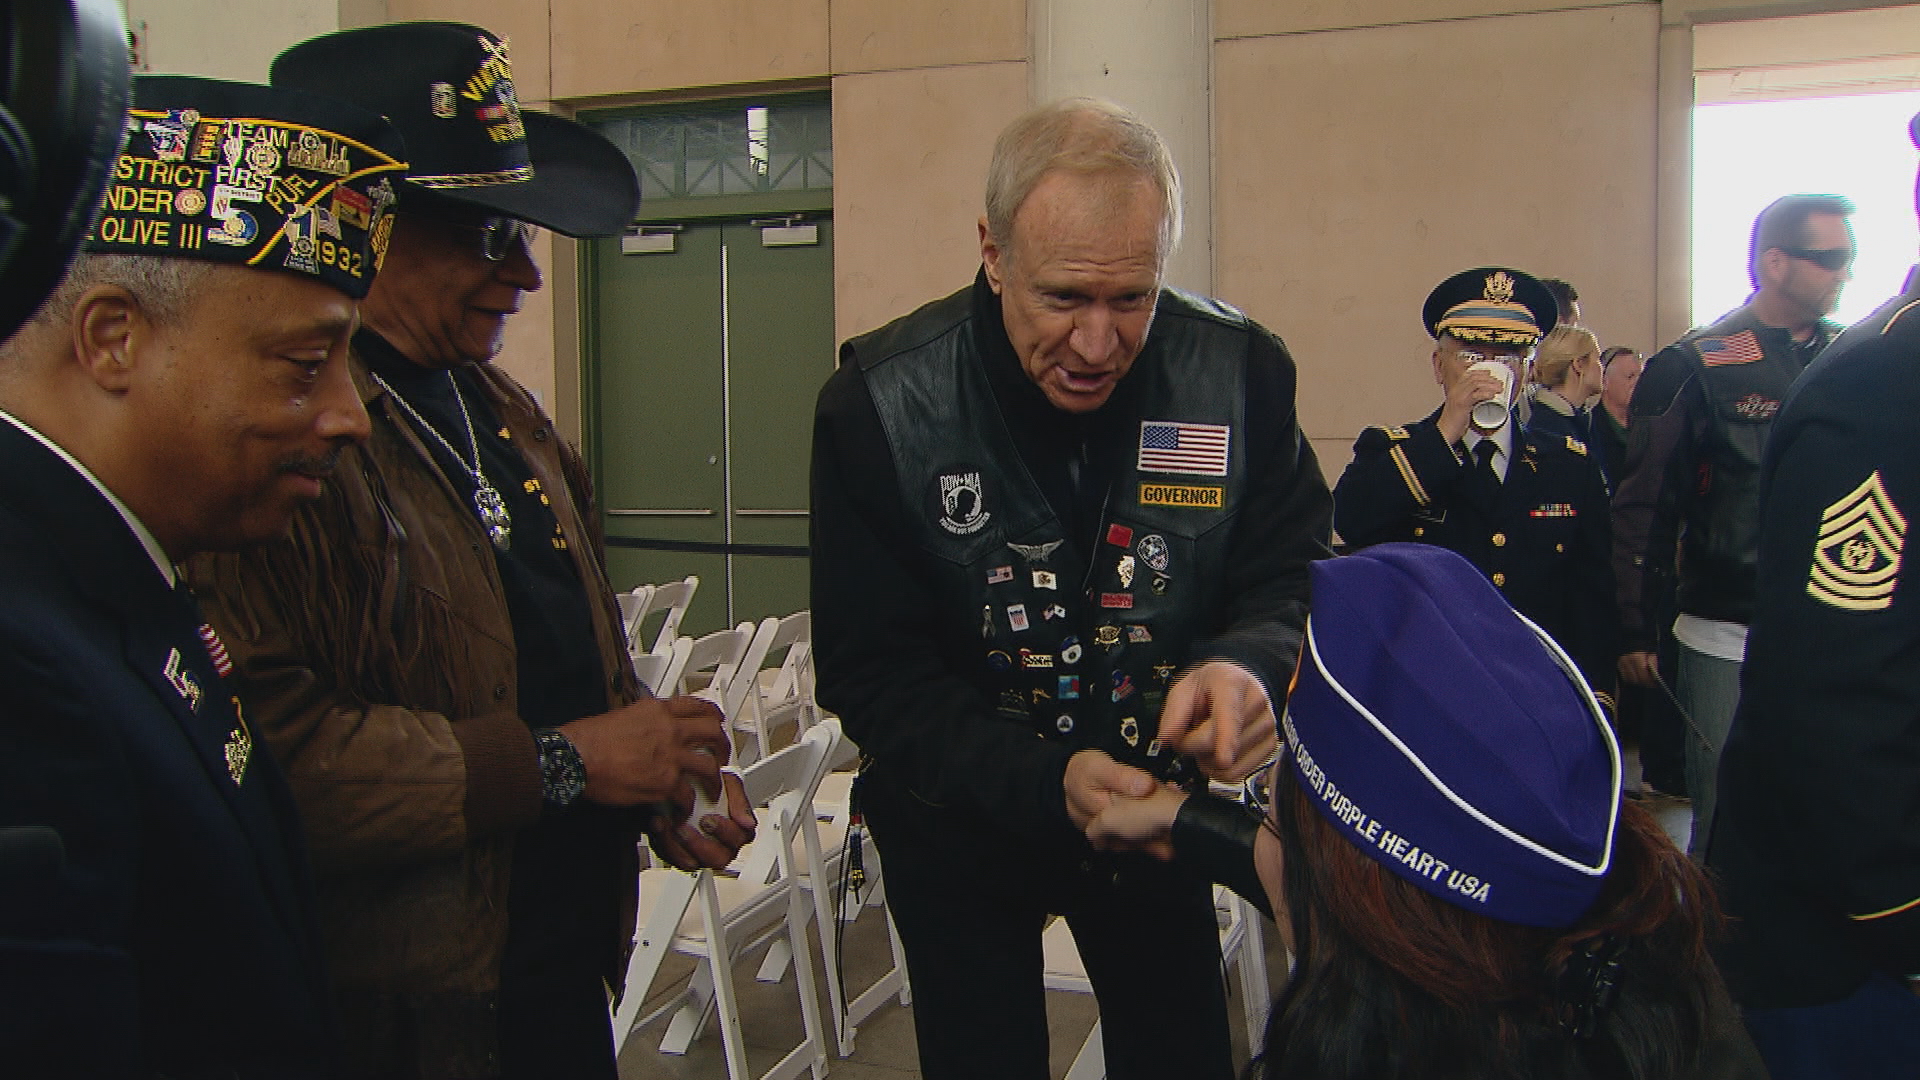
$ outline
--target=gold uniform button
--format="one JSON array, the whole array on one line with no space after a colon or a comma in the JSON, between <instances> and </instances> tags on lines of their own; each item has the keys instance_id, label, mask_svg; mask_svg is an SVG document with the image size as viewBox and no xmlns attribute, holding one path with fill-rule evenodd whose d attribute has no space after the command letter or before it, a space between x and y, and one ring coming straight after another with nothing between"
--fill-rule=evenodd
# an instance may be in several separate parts
<instances>
[{"instance_id":1,"label":"gold uniform button","mask_svg":"<svg viewBox=\"0 0 1920 1080\"><path fill-rule=\"evenodd\" d=\"M1504 587L1506 580L1504 573L1496 572L1491 577L1492 583L1498 587Z\"/></svg>"},{"instance_id":2,"label":"gold uniform button","mask_svg":"<svg viewBox=\"0 0 1920 1080\"><path fill-rule=\"evenodd\" d=\"M1424 536L1424 527L1416 527L1413 532L1413 534L1416 538Z\"/></svg>"},{"instance_id":3,"label":"gold uniform button","mask_svg":"<svg viewBox=\"0 0 1920 1080\"><path fill-rule=\"evenodd\" d=\"M1507 542L1507 538L1503 532L1497 532L1491 536L1491 541L1495 547L1504 547Z\"/></svg>"},{"instance_id":4,"label":"gold uniform button","mask_svg":"<svg viewBox=\"0 0 1920 1080\"><path fill-rule=\"evenodd\" d=\"M1564 553L1565 549L1563 543L1556 543L1555 548L1556 553Z\"/></svg>"}]
</instances>

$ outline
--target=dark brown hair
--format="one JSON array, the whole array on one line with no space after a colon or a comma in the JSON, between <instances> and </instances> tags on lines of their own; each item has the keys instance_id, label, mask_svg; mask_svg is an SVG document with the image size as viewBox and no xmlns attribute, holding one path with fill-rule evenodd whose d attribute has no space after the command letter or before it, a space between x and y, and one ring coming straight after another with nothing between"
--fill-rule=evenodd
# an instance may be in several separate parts
<instances>
[{"instance_id":1,"label":"dark brown hair","mask_svg":"<svg viewBox=\"0 0 1920 1080\"><path fill-rule=\"evenodd\" d=\"M1384 869L1336 832L1297 783L1276 794L1277 824L1285 852L1285 892L1298 952L1296 972L1271 1012L1263 1051L1248 1073L1263 1080L1282 1078L1627 1077L1650 1079L1697 1074L1725 994L1707 948L1723 921L1705 877L1636 804L1623 803L1613 863L1598 898L1577 925L1563 929L1541 929L1500 922L1438 900ZM1570 961L1602 942L1621 942L1617 997L1582 1036L1565 1027L1565 980Z\"/></svg>"}]
</instances>

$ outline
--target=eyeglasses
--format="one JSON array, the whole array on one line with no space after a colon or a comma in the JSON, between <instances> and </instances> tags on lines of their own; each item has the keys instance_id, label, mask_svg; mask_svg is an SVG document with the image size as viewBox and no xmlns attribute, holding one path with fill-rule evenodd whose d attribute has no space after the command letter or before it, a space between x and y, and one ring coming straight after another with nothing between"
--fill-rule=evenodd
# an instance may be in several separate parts
<instances>
[{"instance_id":1,"label":"eyeglasses","mask_svg":"<svg viewBox=\"0 0 1920 1080\"><path fill-rule=\"evenodd\" d=\"M1468 366L1485 361L1495 361L1505 363L1530 364L1535 354L1530 350L1521 354L1501 353L1485 353L1461 348L1456 355Z\"/></svg>"},{"instance_id":2,"label":"eyeglasses","mask_svg":"<svg viewBox=\"0 0 1920 1080\"><path fill-rule=\"evenodd\" d=\"M1856 252L1851 248L1837 248L1817 249L1780 246L1779 250L1792 257L1811 262L1830 272L1838 272L1849 266L1855 260Z\"/></svg>"},{"instance_id":3,"label":"eyeglasses","mask_svg":"<svg viewBox=\"0 0 1920 1080\"><path fill-rule=\"evenodd\" d=\"M480 251L487 260L498 263L507 260L516 249L531 242L536 225L507 215L489 216L478 223L466 222L448 222L455 227L464 230L477 231L480 235Z\"/></svg>"}]
</instances>

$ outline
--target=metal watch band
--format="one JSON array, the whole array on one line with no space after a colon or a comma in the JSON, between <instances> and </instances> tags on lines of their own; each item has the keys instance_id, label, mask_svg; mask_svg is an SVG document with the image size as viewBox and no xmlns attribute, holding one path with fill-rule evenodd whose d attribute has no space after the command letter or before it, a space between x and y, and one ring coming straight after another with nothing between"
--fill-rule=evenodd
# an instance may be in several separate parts
<instances>
[{"instance_id":1,"label":"metal watch band","mask_svg":"<svg viewBox=\"0 0 1920 1080\"><path fill-rule=\"evenodd\" d=\"M580 797L586 789L586 774L584 764L576 748L564 734L555 729L538 729L533 732L541 774L544 800L557 806L566 806Z\"/></svg>"}]
</instances>

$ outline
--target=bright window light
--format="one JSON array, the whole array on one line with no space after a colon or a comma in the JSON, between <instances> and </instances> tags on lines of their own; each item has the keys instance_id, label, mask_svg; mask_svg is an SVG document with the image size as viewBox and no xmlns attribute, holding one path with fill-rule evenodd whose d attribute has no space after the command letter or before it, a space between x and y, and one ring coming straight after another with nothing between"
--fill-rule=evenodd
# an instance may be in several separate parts
<instances>
[{"instance_id":1,"label":"bright window light","mask_svg":"<svg viewBox=\"0 0 1920 1080\"><path fill-rule=\"evenodd\" d=\"M1856 322L1897 292L1920 250L1914 203L1916 151L1908 136L1908 121L1920 108L1920 91L1869 95L1698 106L1694 110L1693 269L1692 317L1696 325L1709 323L1743 303L1751 291L1747 270L1747 248L1754 218L1771 200L1792 193L1829 193L1847 196L1858 208L1851 220L1859 251L1852 280L1842 292L1833 318L1840 323Z\"/></svg>"}]
</instances>

